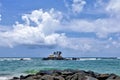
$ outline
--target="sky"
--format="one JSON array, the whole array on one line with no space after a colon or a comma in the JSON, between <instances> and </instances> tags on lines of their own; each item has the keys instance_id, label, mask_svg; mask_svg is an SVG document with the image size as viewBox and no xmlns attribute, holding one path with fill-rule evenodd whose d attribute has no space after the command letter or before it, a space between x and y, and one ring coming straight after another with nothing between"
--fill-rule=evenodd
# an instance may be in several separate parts
<instances>
[{"instance_id":1,"label":"sky","mask_svg":"<svg viewBox=\"0 0 120 80\"><path fill-rule=\"evenodd\" d=\"M61 51L63 52L63 56L68 57L120 57L120 0L34 0L36 1L30 0L0 0L0 57L44 57L55 51Z\"/></svg>"}]
</instances>

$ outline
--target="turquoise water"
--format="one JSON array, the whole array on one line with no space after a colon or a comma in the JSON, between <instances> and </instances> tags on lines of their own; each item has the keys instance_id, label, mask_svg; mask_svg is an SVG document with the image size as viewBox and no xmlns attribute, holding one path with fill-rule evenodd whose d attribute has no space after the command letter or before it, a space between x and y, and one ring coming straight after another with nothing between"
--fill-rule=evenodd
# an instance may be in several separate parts
<instances>
[{"instance_id":1,"label":"turquoise water","mask_svg":"<svg viewBox=\"0 0 120 80\"><path fill-rule=\"evenodd\" d=\"M22 74L35 73L40 70L46 70L59 69L63 70L64 69L75 69L86 70L86 71L90 70L100 73L114 73L120 75L120 60L118 59L102 59L96 60L97 59L88 60L90 59L79 60L75 61L71 60L66 61L62 60L61 61L57 60L48 60L44 61L40 59L42 58L34 58L30 59L30 58L24 60L20 60L20 58L0 58L0 77L10 76L14 76ZM7 80L8 79L4 79L2 80ZM0 79L1 80L3 79L0 78Z\"/></svg>"}]
</instances>

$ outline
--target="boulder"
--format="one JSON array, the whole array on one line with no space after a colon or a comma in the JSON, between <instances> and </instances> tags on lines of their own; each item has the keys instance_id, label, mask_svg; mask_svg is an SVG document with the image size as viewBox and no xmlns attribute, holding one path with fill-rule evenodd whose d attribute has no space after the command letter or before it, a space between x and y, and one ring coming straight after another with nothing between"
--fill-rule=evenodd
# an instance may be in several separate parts
<instances>
[{"instance_id":1,"label":"boulder","mask_svg":"<svg viewBox=\"0 0 120 80\"><path fill-rule=\"evenodd\" d=\"M110 74L110 76L105 80L120 80L120 76L118 76L114 74Z\"/></svg>"},{"instance_id":2,"label":"boulder","mask_svg":"<svg viewBox=\"0 0 120 80\"><path fill-rule=\"evenodd\" d=\"M97 78L100 80L105 80L111 75L107 74L100 74Z\"/></svg>"},{"instance_id":3,"label":"boulder","mask_svg":"<svg viewBox=\"0 0 120 80\"><path fill-rule=\"evenodd\" d=\"M85 80L86 79L84 74L78 73L74 73L76 74L72 75L71 80Z\"/></svg>"},{"instance_id":4,"label":"boulder","mask_svg":"<svg viewBox=\"0 0 120 80\"><path fill-rule=\"evenodd\" d=\"M19 77L13 77L13 80L15 79L19 79Z\"/></svg>"},{"instance_id":5,"label":"boulder","mask_svg":"<svg viewBox=\"0 0 120 80\"><path fill-rule=\"evenodd\" d=\"M89 76L84 76L87 78L84 80L97 80L99 79Z\"/></svg>"},{"instance_id":6,"label":"boulder","mask_svg":"<svg viewBox=\"0 0 120 80\"><path fill-rule=\"evenodd\" d=\"M19 79L19 77L12 77L14 78L10 80L120 80L120 76L113 74L99 74L92 71L75 70L67 69L65 70L43 70L35 74L30 74L26 76L21 75Z\"/></svg>"},{"instance_id":7,"label":"boulder","mask_svg":"<svg viewBox=\"0 0 120 80\"><path fill-rule=\"evenodd\" d=\"M39 79L43 76L39 75L35 75L37 76L33 76L33 79Z\"/></svg>"},{"instance_id":8,"label":"boulder","mask_svg":"<svg viewBox=\"0 0 120 80\"><path fill-rule=\"evenodd\" d=\"M55 79L53 80L66 80L61 76L57 76L53 78Z\"/></svg>"},{"instance_id":9,"label":"boulder","mask_svg":"<svg viewBox=\"0 0 120 80\"><path fill-rule=\"evenodd\" d=\"M47 74L51 75L53 72L49 70L42 70L37 73L35 74L38 75L43 75Z\"/></svg>"},{"instance_id":10,"label":"boulder","mask_svg":"<svg viewBox=\"0 0 120 80\"><path fill-rule=\"evenodd\" d=\"M54 80L53 76L47 75L45 75L41 77L41 80Z\"/></svg>"}]
</instances>

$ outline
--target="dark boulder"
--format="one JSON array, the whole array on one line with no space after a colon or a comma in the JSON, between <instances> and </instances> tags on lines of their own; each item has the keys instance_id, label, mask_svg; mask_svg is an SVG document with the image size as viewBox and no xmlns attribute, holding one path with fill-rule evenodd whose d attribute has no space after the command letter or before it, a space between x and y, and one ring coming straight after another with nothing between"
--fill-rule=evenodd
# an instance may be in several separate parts
<instances>
[{"instance_id":1,"label":"dark boulder","mask_svg":"<svg viewBox=\"0 0 120 80\"><path fill-rule=\"evenodd\" d=\"M87 78L83 80L97 80L99 79L89 76L84 76Z\"/></svg>"},{"instance_id":2,"label":"dark boulder","mask_svg":"<svg viewBox=\"0 0 120 80\"><path fill-rule=\"evenodd\" d=\"M54 80L53 76L47 75L45 75L41 77L41 80Z\"/></svg>"},{"instance_id":3,"label":"dark boulder","mask_svg":"<svg viewBox=\"0 0 120 80\"><path fill-rule=\"evenodd\" d=\"M96 77L100 80L105 80L111 75L107 74L100 74L100 75Z\"/></svg>"},{"instance_id":4,"label":"dark boulder","mask_svg":"<svg viewBox=\"0 0 120 80\"><path fill-rule=\"evenodd\" d=\"M120 80L120 76L114 74L110 74L108 78L105 80Z\"/></svg>"},{"instance_id":5,"label":"dark boulder","mask_svg":"<svg viewBox=\"0 0 120 80\"><path fill-rule=\"evenodd\" d=\"M86 78L84 74L78 73L74 73L76 74L72 75L71 80L85 80Z\"/></svg>"},{"instance_id":6,"label":"dark boulder","mask_svg":"<svg viewBox=\"0 0 120 80\"><path fill-rule=\"evenodd\" d=\"M53 80L66 80L61 76L57 76L53 78L55 79Z\"/></svg>"},{"instance_id":7,"label":"dark boulder","mask_svg":"<svg viewBox=\"0 0 120 80\"><path fill-rule=\"evenodd\" d=\"M38 75L43 75L47 74L51 75L53 72L49 70L42 70L37 73L35 74Z\"/></svg>"}]
</instances>

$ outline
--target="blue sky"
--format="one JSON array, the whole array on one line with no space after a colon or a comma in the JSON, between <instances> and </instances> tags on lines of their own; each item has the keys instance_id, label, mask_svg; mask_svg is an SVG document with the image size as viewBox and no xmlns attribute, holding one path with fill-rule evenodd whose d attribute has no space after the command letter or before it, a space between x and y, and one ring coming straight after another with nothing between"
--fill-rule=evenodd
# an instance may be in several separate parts
<instances>
[{"instance_id":1,"label":"blue sky","mask_svg":"<svg viewBox=\"0 0 120 80\"><path fill-rule=\"evenodd\" d=\"M118 0L54 0L34 0L36 1L30 0L0 0L0 57L41 57L49 55L51 52L56 51L58 50L63 52L63 56L67 56L94 57L116 56L120 56L120 21L120 1Z\"/></svg>"}]
</instances>

